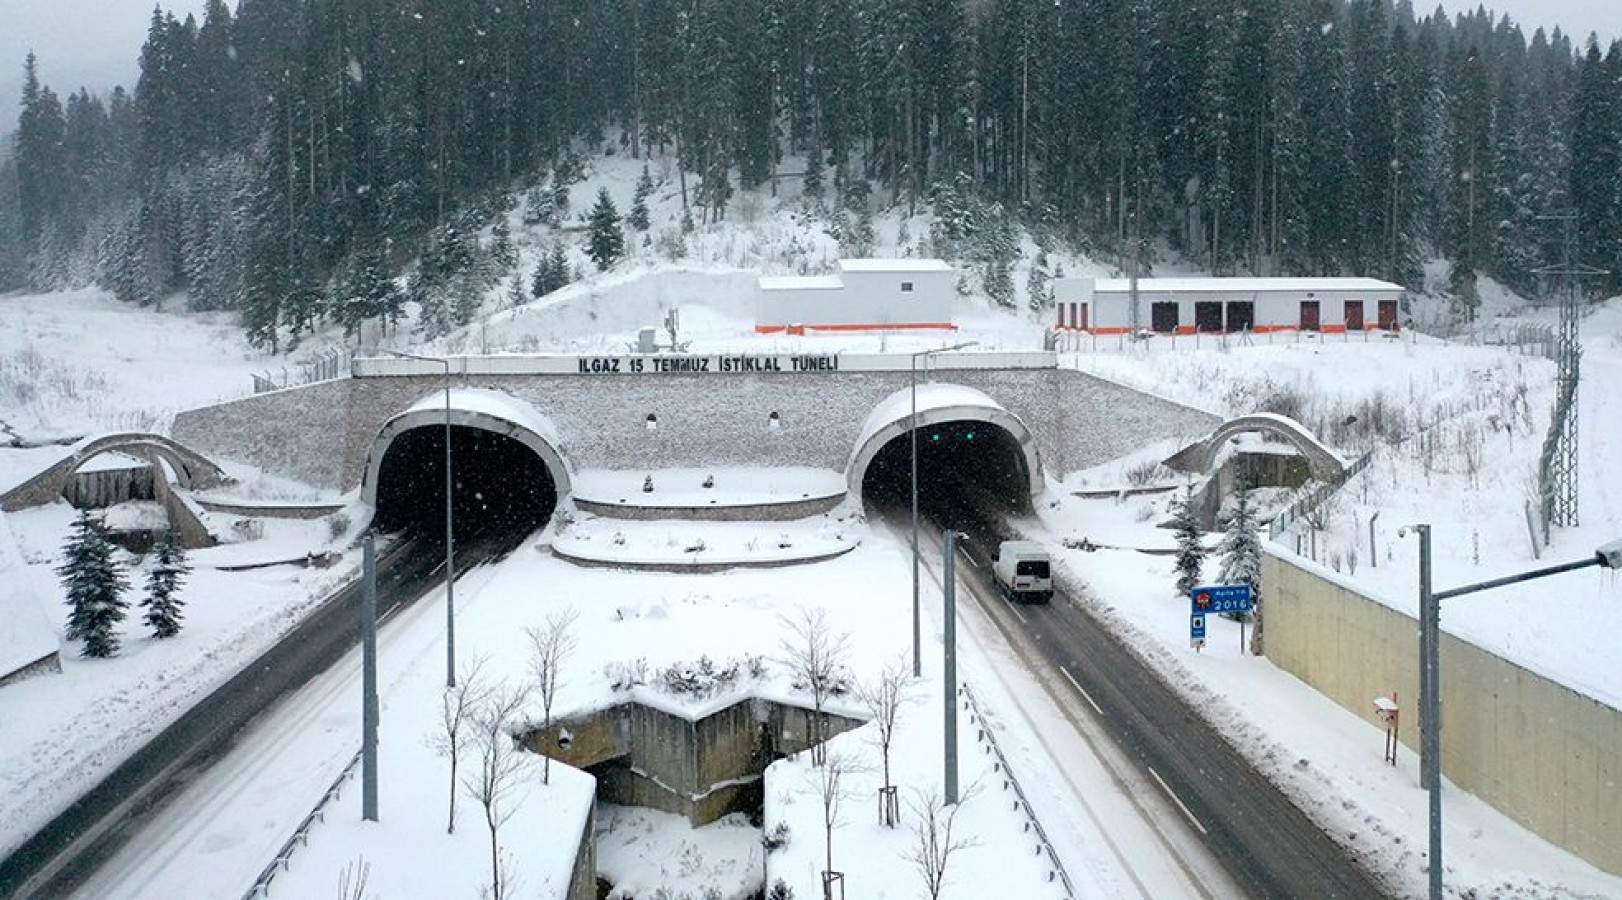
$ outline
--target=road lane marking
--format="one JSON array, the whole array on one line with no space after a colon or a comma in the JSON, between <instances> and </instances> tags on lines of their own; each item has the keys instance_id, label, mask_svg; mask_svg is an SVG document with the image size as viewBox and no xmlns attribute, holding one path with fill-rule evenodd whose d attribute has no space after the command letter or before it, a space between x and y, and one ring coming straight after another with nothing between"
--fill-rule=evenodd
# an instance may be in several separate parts
<instances>
[{"instance_id":1,"label":"road lane marking","mask_svg":"<svg viewBox=\"0 0 1622 900\"><path fill-rule=\"evenodd\" d=\"M1082 688L1073 676L1068 671L1064 666L1060 665L1059 670L1075 689L1094 709L1099 716L1103 716L1104 714L1102 709L1084 688Z\"/></svg>"},{"instance_id":2,"label":"road lane marking","mask_svg":"<svg viewBox=\"0 0 1622 900\"><path fill-rule=\"evenodd\" d=\"M1009 607L1015 614L1019 618L1022 623L1027 625L1029 624L1028 620L1016 604L1010 603Z\"/></svg>"},{"instance_id":3,"label":"road lane marking","mask_svg":"<svg viewBox=\"0 0 1622 900\"><path fill-rule=\"evenodd\" d=\"M1208 835L1208 831L1203 825L1192 813L1155 770L1153 767L1146 767L1155 780L1176 805L1195 828L1199 830L1202 835Z\"/></svg>"}]
</instances>

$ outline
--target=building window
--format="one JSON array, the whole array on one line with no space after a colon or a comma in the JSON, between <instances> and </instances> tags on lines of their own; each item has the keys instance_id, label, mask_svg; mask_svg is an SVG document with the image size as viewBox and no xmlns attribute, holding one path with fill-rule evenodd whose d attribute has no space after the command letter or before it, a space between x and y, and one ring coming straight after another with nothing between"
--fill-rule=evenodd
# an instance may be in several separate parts
<instances>
[{"instance_id":1,"label":"building window","mask_svg":"<svg viewBox=\"0 0 1622 900\"><path fill-rule=\"evenodd\" d=\"M900 288L902 292L913 292L914 287L913 282L907 281L902 281Z\"/></svg>"}]
</instances>

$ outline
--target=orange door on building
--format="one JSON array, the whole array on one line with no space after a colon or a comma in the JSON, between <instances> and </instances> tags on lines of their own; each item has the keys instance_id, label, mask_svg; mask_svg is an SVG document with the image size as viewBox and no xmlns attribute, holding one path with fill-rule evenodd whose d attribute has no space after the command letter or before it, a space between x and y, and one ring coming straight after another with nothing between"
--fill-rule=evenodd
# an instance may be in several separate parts
<instances>
[{"instance_id":1,"label":"orange door on building","mask_svg":"<svg viewBox=\"0 0 1622 900\"><path fill-rule=\"evenodd\" d=\"M1398 300L1379 300L1378 305L1378 327L1383 330L1392 331L1398 330Z\"/></svg>"},{"instance_id":2,"label":"orange door on building","mask_svg":"<svg viewBox=\"0 0 1622 900\"><path fill-rule=\"evenodd\" d=\"M1363 300L1348 300L1344 302L1345 312L1345 326L1347 331L1364 330Z\"/></svg>"}]
</instances>

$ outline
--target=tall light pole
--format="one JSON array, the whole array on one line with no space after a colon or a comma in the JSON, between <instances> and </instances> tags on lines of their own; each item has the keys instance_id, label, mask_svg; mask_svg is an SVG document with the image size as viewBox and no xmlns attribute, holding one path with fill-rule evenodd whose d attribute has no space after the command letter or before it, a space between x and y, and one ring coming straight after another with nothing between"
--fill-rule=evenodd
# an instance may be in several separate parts
<instances>
[{"instance_id":1,"label":"tall light pole","mask_svg":"<svg viewBox=\"0 0 1622 900\"><path fill-rule=\"evenodd\" d=\"M455 664L454 587L455 574L454 555L453 478L451 440L451 368L449 358L421 355L385 348L384 352L394 356L441 364L444 368L444 428L445 450L444 464L445 472L445 566L447 670L446 687L456 687Z\"/></svg>"},{"instance_id":2,"label":"tall light pole","mask_svg":"<svg viewBox=\"0 0 1622 900\"><path fill-rule=\"evenodd\" d=\"M1442 591L1432 591L1430 525L1410 525L1418 534L1420 546L1419 589L1420 593L1421 769L1421 783L1429 791L1429 900L1441 900L1443 894L1442 861L1441 796L1439 615L1442 600L1597 565L1612 569L1622 569L1622 540L1615 540L1599 547L1591 558L1538 569ZM1399 536L1407 531L1399 528Z\"/></svg>"},{"instance_id":3,"label":"tall light pole","mask_svg":"<svg viewBox=\"0 0 1622 900\"><path fill-rule=\"evenodd\" d=\"M952 345L911 353L911 380L910 384L911 410L909 419L911 472L910 482L911 508L912 604L912 645L913 677L921 677L920 596L919 516L918 509L917 373L918 360L936 354L958 350L977 345L977 341L968 341Z\"/></svg>"}]
</instances>

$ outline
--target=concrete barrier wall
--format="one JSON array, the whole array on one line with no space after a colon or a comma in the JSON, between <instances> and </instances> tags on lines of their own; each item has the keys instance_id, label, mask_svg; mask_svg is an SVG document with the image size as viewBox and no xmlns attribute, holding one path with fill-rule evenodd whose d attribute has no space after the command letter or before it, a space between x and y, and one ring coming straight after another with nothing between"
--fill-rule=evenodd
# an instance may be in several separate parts
<instances>
[{"instance_id":1,"label":"concrete barrier wall","mask_svg":"<svg viewBox=\"0 0 1622 900\"><path fill-rule=\"evenodd\" d=\"M523 735L521 741L531 750L581 768L618 760L620 764L599 771L599 798L624 805L644 806L685 816L696 825L706 824L725 814L759 802L760 775L776 757L807 750L814 711L751 697L694 720L633 701L559 721L552 728ZM859 720L826 712L827 735L838 734L864 724ZM558 746L555 736L565 727L572 736L569 747Z\"/></svg>"},{"instance_id":2,"label":"concrete barrier wall","mask_svg":"<svg viewBox=\"0 0 1622 900\"><path fill-rule=\"evenodd\" d=\"M565 900L596 900L598 895L597 886L597 878L595 830L595 803L588 810L575 858L575 862Z\"/></svg>"},{"instance_id":3,"label":"concrete barrier wall","mask_svg":"<svg viewBox=\"0 0 1622 900\"><path fill-rule=\"evenodd\" d=\"M632 469L805 466L842 472L868 414L883 398L910 385L909 371L738 375L595 376L587 375L457 375L456 386L503 390L531 404L559 428L564 452L579 468ZM358 486L367 450L386 419L444 388L439 375L352 378L284 390L181 413L174 424L174 438L209 455L242 461L313 485L344 490ZM1220 424L1219 418L1076 371L1051 369L963 370L938 372L935 380L979 389L1020 417L1035 436L1045 470L1058 475L1103 462L1167 437L1196 439ZM649 412L659 418L656 430L645 427ZM768 416L779 413L779 428L768 428Z\"/></svg>"},{"instance_id":4,"label":"concrete barrier wall","mask_svg":"<svg viewBox=\"0 0 1622 900\"><path fill-rule=\"evenodd\" d=\"M1612 874L1622 875L1622 712L1443 632L1441 645L1442 767L1446 777L1536 833ZM1347 709L1372 721L1372 698L1399 692L1402 711L1401 740L1416 753L1420 738L1418 706L1418 621L1304 566L1269 552L1263 561L1267 658Z\"/></svg>"}]
</instances>

